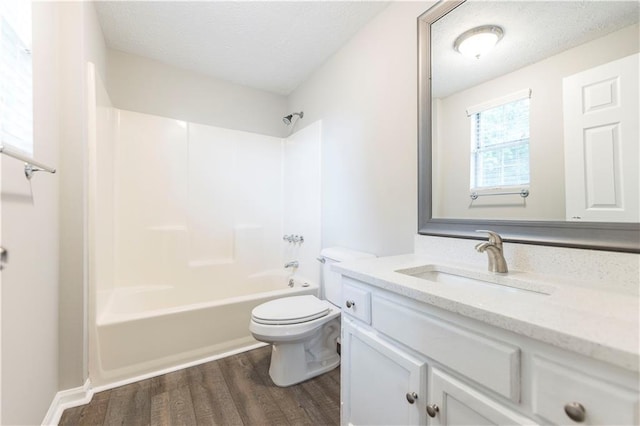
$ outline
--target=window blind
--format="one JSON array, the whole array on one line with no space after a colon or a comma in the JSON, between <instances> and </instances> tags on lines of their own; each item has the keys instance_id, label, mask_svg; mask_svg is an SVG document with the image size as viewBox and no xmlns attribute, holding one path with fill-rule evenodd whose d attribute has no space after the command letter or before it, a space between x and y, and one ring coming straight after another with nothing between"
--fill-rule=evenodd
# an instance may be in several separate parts
<instances>
[{"instance_id":1,"label":"window blind","mask_svg":"<svg viewBox=\"0 0 640 426\"><path fill-rule=\"evenodd\" d=\"M15 149L30 155L33 155L33 99L32 67L31 46L31 2L18 0L6 1L0 2L0 137L2 145L10 146Z\"/></svg>"},{"instance_id":2,"label":"window blind","mask_svg":"<svg viewBox=\"0 0 640 426\"><path fill-rule=\"evenodd\" d=\"M529 109L530 101L529 96L515 100L510 100L505 103L482 110L470 114L472 134L471 139L472 145L471 180L470 185L471 189L485 189L528 185L530 181L529 164L529 139L530 135L529 116Z\"/></svg>"}]
</instances>

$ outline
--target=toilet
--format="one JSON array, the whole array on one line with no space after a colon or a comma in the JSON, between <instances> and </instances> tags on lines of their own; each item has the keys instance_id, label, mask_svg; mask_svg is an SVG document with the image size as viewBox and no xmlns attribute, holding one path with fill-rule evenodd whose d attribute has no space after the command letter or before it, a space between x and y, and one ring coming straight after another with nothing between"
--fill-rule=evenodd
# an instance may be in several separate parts
<instances>
[{"instance_id":1,"label":"toilet","mask_svg":"<svg viewBox=\"0 0 640 426\"><path fill-rule=\"evenodd\" d=\"M296 296L277 299L261 304L253 309L249 328L254 338L260 341L272 344L272 352L269 373L275 385L284 387L299 383L331 370L339 365L340 359L337 349L337 344L340 334L340 305L342 301L340 275L331 270L331 265L338 262L375 257L374 255L337 247L322 250L321 257L323 264L321 290L321 299L311 295Z\"/></svg>"}]
</instances>

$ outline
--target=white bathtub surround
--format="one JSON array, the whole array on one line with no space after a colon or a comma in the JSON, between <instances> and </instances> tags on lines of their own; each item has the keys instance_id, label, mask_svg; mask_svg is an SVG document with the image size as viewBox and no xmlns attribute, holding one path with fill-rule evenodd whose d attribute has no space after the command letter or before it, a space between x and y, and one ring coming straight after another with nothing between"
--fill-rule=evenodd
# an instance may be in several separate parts
<instances>
[{"instance_id":1,"label":"white bathtub surround","mask_svg":"<svg viewBox=\"0 0 640 426\"><path fill-rule=\"evenodd\" d=\"M114 189L115 233L115 286L172 285L178 282L211 282L211 273L228 280L279 267L289 260L299 260L302 274L317 282L320 271L314 260L320 249L320 138L321 126L319 122L285 140L267 136L197 124L119 110L114 159L116 184ZM296 252L284 253L282 237L284 233L305 235L305 243L295 245Z\"/></svg>"},{"instance_id":2,"label":"white bathtub surround","mask_svg":"<svg viewBox=\"0 0 640 426\"><path fill-rule=\"evenodd\" d=\"M208 306L213 302L251 300L256 294L275 292L282 292L287 295L298 290L305 288L309 289L310 293L316 293L318 288L317 284L301 278L281 269L254 274L240 282L236 282L231 285L216 287L208 285L196 284L177 286L152 286L122 287L110 292L103 311L97 320L99 325L112 324L153 317L160 315L177 313Z\"/></svg>"},{"instance_id":3,"label":"white bathtub surround","mask_svg":"<svg viewBox=\"0 0 640 426\"><path fill-rule=\"evenodd\" d=\"M320 249L320 121L286 139L192 123L113 108L99 78L91 80L89 104L96 106L90 113L89 211L90 313L90 378L95 385L100 386L256 344L248 330L251 309L262 302L287 294L318 294L319 270L316 259ZM286 233L304 235L305 243L297 245L295 253L285 253L281 236ZM283 264L296 259L301 267L297 270L284 270ZM289 279L295 279L294 288L288 287Z\"/></svg>"},{"instance_id":4,"label":"white bathtub surround","mask_svg":"<svg viewBox=\"0 0 640 426\"><path fill-rule=\"evenodd\" d=\"M322 129L321 122L317 121L292 135L285 140L283 148L283 226L284 234L302 234L304 242L300 244L290 244L283 242L282 258L286 261L298 260L300 264L298 272L303 276L315 279L320 277L320 263L315 260L319 255L321 248L321 148Z\"/></svg>"},{"instance_id":5,"label":"white bathtub surround","mask_svg":"<svg viewBox=\"0 0 640 426\"><path fill-rule=\"evenodd\" d=\"M482 258L483 262L463 263L466 259L465 252L452 250L458 256L446 258L447 250L444 246L437 256L421 253L375 259L337 265L335 269L345 275L382 289L506 330L544 342L548 344L633 371L639 371L639 315L638 295L628 293L602 290L602 285L593 286L581 285L570 275L549 275L518 270L518 265L510 265L509 278L523 281L542 288L549 294L527 291L513 291L508 287L479 285L462 287L434 282L397 272L426 265L442 265L474 272L486 271L486 259ZM472 241L466 240L471 244L470 251L475 254Z\"/></svg>"},{"instance_id":6,"label":"white bathtub surround","mask_svg":"<svg viewBox=\"0 0 640 426\"><path fill-rule=\"evenodd\" d=\"M278 138L190 123L120 110L115 160L115 286L168 285L205 281L213 285L212 277L220 277L222 282L228 282L278 265L281 261L279 254L282 213L282 141Z\"/></svg>"}]
</instances>

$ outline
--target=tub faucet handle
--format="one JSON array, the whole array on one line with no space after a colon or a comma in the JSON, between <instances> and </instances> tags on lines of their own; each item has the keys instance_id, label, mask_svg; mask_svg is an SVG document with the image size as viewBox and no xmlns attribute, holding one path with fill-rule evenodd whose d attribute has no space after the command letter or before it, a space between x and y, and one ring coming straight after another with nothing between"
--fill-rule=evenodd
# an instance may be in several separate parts
<instances>
[{"instance_id":1,"label":"tub faucet handle","mask_svg":"<svg viewBox=\"0 0 640 426\"><path fill-rule=\"evenodd\" d=\"M284 235L283 237L283 241L286 241L291 244L291 243L296 244L300 244L304 243L304 237L301 235L296 235L292 234L290 235Z\"/></svg>"}]
</instances>

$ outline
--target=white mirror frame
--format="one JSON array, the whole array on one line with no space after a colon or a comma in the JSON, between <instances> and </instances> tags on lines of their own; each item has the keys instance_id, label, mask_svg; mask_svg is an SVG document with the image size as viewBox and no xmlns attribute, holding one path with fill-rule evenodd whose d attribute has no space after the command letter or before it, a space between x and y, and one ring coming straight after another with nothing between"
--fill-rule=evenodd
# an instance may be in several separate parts
<instances>
[{"instance_id":1,"label":"white mirror frame","mask_svg":"<svg viewBox=\"0 0 640 426\"><path fill-rule=\"evenodd\" d=\"M640 253L640 223L570 222L561 221L477 220L432 218L432 167L431 84L431 49L430 42L431 24L463 3L466 0L442 0L418 17L418 199L418 233L424 235L478 239L482 238L475 231L479 229L491 229L501 234L507 242L593 249L626 252Z\"/></svg>"}]
</instances>

